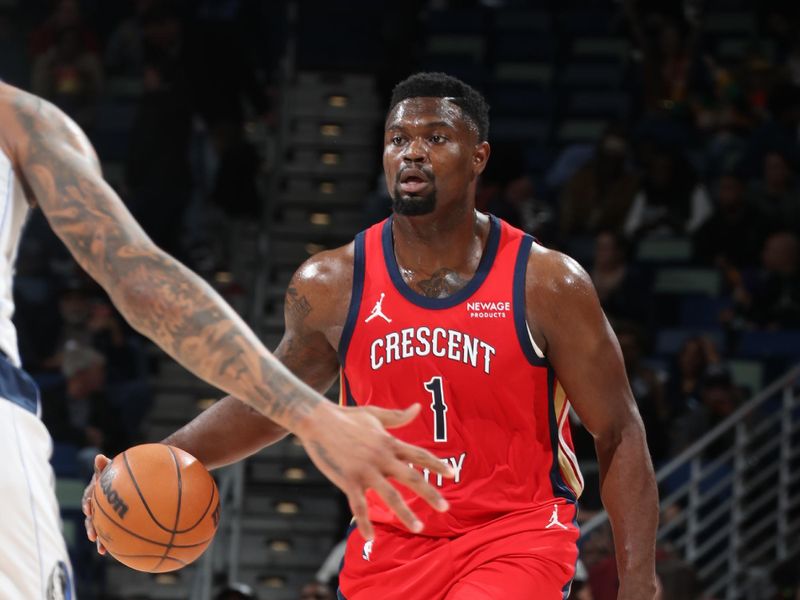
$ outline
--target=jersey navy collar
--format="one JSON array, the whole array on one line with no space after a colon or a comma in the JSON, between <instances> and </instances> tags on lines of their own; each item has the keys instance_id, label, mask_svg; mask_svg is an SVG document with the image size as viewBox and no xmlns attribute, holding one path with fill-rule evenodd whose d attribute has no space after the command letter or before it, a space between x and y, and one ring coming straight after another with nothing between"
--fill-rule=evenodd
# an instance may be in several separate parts
<instances>
[{"instance_id":1,"label":"jersey navy collar","mask_svg":"<svg viewBox=\"0 0 800 600\"><path fill-rule=\"evenodd\" d=\"M500 222L495 216L490 214L490 229L487 243L475 274L465 286L454 294L444 298L429 298L418 293L408 286L401 275L394 250L392 230L393 215L385 221L382 231L382 243L384 258L387 270L394 285L398 292L409 301L418 306L428 309L445 309L453 307L465 301L474 294L485 280L494 262L499 244L500 238Z\"/></svg>"}]
</instances>

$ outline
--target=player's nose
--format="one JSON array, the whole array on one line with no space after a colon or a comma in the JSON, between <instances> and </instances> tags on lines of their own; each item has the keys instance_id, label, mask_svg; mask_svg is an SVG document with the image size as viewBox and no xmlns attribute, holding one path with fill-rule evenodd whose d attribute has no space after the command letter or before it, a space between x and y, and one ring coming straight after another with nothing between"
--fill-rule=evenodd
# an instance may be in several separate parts
<instances>
[{"instance_id":1,"label":"player's nose","mask_svg":"<svg viewBox=\"0 0 800 600\"><path fill-rule=\"evenodd\" d=\"M409 162L423 162L427 161L428 154L427 151L427 146L424 141L418 138L414 138L406 145L402 156L404 161Z\"/></svg>"}]
</instances>

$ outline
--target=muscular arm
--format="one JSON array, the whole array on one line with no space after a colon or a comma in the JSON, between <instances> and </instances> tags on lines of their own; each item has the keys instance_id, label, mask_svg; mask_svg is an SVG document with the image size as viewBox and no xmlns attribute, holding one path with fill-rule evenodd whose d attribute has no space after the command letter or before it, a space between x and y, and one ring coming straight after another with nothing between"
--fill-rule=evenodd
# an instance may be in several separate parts
<instances>
[{"instance_id":1,"label":"muscular arm","mask_svg":"<svg viewBox=\"0 0 800 600\"><path fill-rule=\"evenodd\" d=\"M331 252L323 253L309 260L294 276L287 291L284 311L286 328L275 355L291 372L319 392L325 392L335 380L338 372L338 356L324 332L333 331L343 323L349 301L352 276L352 246ZM205 411L188 424L163 441L181 448L196 456L208 469L220 467L246 458L266 446L281 440L288 433L272 421L229 395Z\"/></svg>"},{"instance_id":2,"label":"muscular arm","mask_svg":"<svg viewBox=\"0 0 800 600\"><path fill-rule=\"evenodd\" d=\"M619 345L601 308L589 277L574 261L558 253L534 246L528 266L526 300L529 321L579 417L594 437L600 469L602 500L609 514L614 535L618 570L621 584L619 599L650 599L655 597L655 539L658 517L657 490L642 423L626 375Z\"/></svg>"},{"instance_id":3,"label":"muscular arm","mask_svg":"<svg viewBox=\"0 0 800 600\"><path fill-rule=\"evenodd\" d=\"M52 104L0 83L0 144L10 156L27 192L41 208L53 229L81 266L103 287L122 314L135 329L155 342L182 365L206 381L246 402L256 410L290 430L298 429L322 398L300 382L267 351L247 326L208 284L153 244L109 185L102 178L96 156L86 137L74 123Z\"/></svg>"}]
</instances>

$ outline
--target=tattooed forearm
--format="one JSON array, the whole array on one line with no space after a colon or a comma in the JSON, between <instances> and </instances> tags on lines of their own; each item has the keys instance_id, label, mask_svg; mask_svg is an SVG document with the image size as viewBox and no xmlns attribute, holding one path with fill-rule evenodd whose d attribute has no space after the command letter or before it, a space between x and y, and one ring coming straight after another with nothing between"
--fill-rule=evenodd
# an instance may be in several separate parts
<instances>
[{"instance_id":1,"label":"tattooed forearm","mask_svg":"<svg viewBox=\"0 0 800 600\"><path fill-rule=\"evenodd\" d=\"M248 327L207 283L154 245L133 219L121 201L100 175L92 148L80 130L55 108L31 96L20 95L14 114L23 133L17 143L17 158L22 176L55 231L82 267L105 288L114 303L134 328L151 339L196 375L244 401L290 430L312 410L320 398L303 385L267 351Z\"/></svg>"},{"instance_id":2,"label":"tattooed forearm","mask_svg":"<svg viewBox=\"0 0 800 600\"><path fill-rule=\"evenodd\" d=\"M468 281L464 279L457 273L451 269L443 268L433 273L429 279L415 282L415 286L424 296L432 298L442 298L447 297L455 293L464 287Z\"/></svg>"}]
</instances>

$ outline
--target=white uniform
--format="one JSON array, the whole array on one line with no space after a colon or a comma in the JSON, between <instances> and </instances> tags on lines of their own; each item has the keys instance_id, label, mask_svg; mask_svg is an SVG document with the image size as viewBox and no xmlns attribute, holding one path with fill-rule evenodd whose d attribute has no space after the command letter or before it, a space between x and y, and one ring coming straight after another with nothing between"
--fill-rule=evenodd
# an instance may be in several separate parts
<instances>
[{"instance_id":1,"label":"white uniform","mask_svg":"<svg viewBox=\"0 0 800 600\"><path fill-rule=\"evenodd\" d=\"M0 488L0 600L49 600L74 599L73 579L66 548L61 532L61 521L54 488L55 479L49 460L52 450L52 440L39 417L40 411L38 389L30 377L21 369L15 328L11 319L14 309L12 293L13 270L19 241L29 208L9 158L0 149L0 352Z\"/></svg>"}]
</instances>

